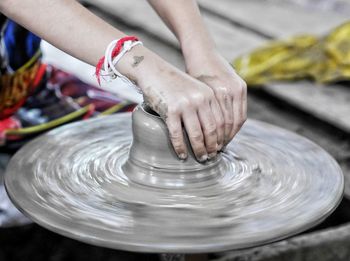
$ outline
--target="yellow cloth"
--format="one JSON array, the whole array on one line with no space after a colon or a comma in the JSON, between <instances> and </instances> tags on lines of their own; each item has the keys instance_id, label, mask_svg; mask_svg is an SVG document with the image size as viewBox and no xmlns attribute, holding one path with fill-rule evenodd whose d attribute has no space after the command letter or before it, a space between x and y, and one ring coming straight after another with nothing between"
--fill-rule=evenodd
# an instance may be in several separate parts
<instances>
[{"instance_id":1,"label":"yellow cloth","mask_svg":"<svg viewBox=\"0 0 350 261\"><path fill-rule=\"evenodd\" d=\"M250 85L260 85L268 82L279 81L307 79L312 79L321 83L327 83L344 80L350 80L350 21L336 28L325 37L317 37L309 35L298 36L282 41L274 41L261 48L256 49L250 54L241 56L232 63L239 75Z\"/></svg>"}]
</instances>

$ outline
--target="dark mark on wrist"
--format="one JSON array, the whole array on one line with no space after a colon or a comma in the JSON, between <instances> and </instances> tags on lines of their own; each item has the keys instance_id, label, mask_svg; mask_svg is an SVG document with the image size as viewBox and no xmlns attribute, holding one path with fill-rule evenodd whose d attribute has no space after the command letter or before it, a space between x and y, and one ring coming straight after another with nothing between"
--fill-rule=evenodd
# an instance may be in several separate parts
<instances>
[{"instance_id":1,"label":"dark mark on wrist","mask_svg":"<svg viewBox=\"0 0 350 261\"><path fill-rule=\"evenodd\" d=\"M136 67L144 60L144 56L135 56L133 57L134 61L132 64L132 67Z\"/></svg>"}]
</instances>

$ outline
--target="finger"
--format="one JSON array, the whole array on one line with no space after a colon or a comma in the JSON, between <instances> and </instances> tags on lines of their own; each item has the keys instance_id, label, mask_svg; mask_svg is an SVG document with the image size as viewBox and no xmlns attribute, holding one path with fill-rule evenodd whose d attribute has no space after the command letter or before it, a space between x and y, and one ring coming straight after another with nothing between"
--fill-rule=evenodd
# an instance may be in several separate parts
<instances>
[{"instance_id":1,"label":"finger","mask_svg":"<svg viewBox=\"0 0 350 261\"><path fill-rule=\"evenodd\" d=\"M240 105L240 109L239 113L240 119L237 126L236 135L245 122L247 118L247 86L246 84L242 79L241 84L241 88Z\"/></svg>"},{"instance_id":2,"label":"finger","mask_svg":"<svg viewBox=\"0 0 350 261\"><path fill-rule=\"evenodd\" d=\"M243 87L244 87L242 95L242 115L243 121L242 125L243 125L247 118L247 87L245 82L243 82Z\"/></svg>"},{"instance_id":3,"label":"finger","mask_svg":"<svg viewBox=\"0 0 350 261\"><path fill-rule=\"evenodd\" d=\"M205 144L208 155L209 160L210 159L215 157L217 153L217 128L215 118L211 110L211 107L208 101L207 106L203 106L198 112L198 115L202 130L203 131Z\"/></svg>"},{"instance_id":4,"label":"finger","mask_svg":"<svg viewBox=\"0 0 350 261\"><path fill-rule=\"evenodd\" d=\"M232 102L232 112L234 119L233 127L231 132L229 136L229 142L230 142L238 131L240 127L239 126L240 122L242 118L242 110L241 99L237 97L233 97Z\"/></svg>"},{"instance_id":5,"label":"finger","mask_svg":"<svg viewBox=\"0 0 350 261\"><path fill-rule=\"evenodd\" d=\"M225 126L224 122L224 118L222 112L218 103L216 99L214 99L210 104L216 123L217 131L217 145L218 143L217 151L221 150L224 144L224 126Z\"/></svg>"},{"instance_id":6,"label":"finger","mask_svg":"<svg viewBox=\"0 0 350 261\"><path fill-rule=\"evenodd\" d=\"M180 159L186 159L188 154L187 149L187 147L184 141L183 131L182 128L180 115L176 114L169 114L166 121L167 127L168 127L169 135L172 145L176 153Z\"/></svg>"},{"instance_id":7,"label":"finger","mask_svg":"<svg viewBox=\"0 0 350 261\"><path fill-rule=\"evenodd\" d=\"M246 119L247 107L247 91L245 87L242 82L243 87L240 93L240 95L236 95L234 98L233 107L234 122L234 126L231 135L230 134L231 139L236 135L241 128L244 123Z\"/></svg>"},{"instance_id":8,"label":"finger","mask_svg":"<svg viewBox=\"0 0 350 261\"><path fill-rule=\"evenodd\" d=\"M219 101L220 107L224 117L224 144L226 145L227 143L230 139L230 135L232 131L233 127L233 123L234 121L233 117L232 102L232 98L227 94L223 94L225 95L221 95L218 100Z\"/></svg>"},{"instance_id":9,"label":"finger","mask_svg":"<svg viewBox=\"0 0 350 261\"><path fill-rule=\"evenodd\" d=\"M201 126L196 112L194 111L187 111L183 116L183 122L193 151L198 161L203 162L207 160L208 156L204 141L204 136L202 132Z\"/></svg>"}]
</instances>

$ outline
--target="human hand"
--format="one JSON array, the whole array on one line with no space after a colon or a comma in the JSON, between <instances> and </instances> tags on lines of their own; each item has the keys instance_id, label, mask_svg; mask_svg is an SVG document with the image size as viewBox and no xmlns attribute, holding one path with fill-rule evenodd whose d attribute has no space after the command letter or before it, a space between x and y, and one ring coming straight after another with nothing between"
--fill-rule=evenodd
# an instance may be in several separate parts
<instances>
[{"instance_id":1,"label":"human hand","mask_svg":"<svg viewBox=\"0 0 350 261\"><path fill-rule=\"evenodd\" d=\"M221 110L213 91L209 86L197 80L167 63L159 57L145 50L141 48L134 48L133 53L134 59L138 61L138 71L130 75L130 69L127 76L135 81L142 91L146 101L154 111L158 113L165 122L168 128L171 141L175 151L180 159L184 159L188 156L188 151L185 143L182 125L183 124L188 136L193 151L198 161L203 162L216 156L217 152L223 146L224 132L223 128L224 120Z\"/></svg>"},{"instance_id":2,"label":"human hand","mask_svg":"<svg viewBox=\"0 0 350 261\"><path fill-rule=\"evenodd\" d=\"M186 131L194 153L199 162L203 162L216 156L218 150L222 149L224 138L224 133L223 126L224 120L218 103L213 92L208 86L178 70L170 66L164 70L160 71L160 74L154 74L157 78L150 77L144 80L149 84L141 84L141 86L146 102L160 115L167 125L169 132L169 136L175 151L180 159L185 159L188 154L187 148L184 139L182 123Z\"/></svg>"},{"instance_id":3,"label":"human hand","mask_svg":"<svg viewBox=\"0 0 350 261\"><path fill-rule=\"evenodd\" d=\"M229 63L219 54L211 50L202 54L195 53L186 59L187 72L192 76L203 82L212 89L219 104L224 118L224 143L228 144L240 129L246 120L247 116L247 88L246 84L236 73Z\"/></svg>"}]
</instances>

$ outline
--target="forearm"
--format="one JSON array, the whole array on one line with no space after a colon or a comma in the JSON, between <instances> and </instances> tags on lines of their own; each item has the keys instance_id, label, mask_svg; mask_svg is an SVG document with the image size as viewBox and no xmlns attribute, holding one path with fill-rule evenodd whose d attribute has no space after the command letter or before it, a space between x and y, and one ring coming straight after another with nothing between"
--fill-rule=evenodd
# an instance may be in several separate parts
<instances>
[{"instance_id":1,"label":"forearm","mask_svg":"<svg viewBox=\"0 0 350 261\"><path fill-rule=\"evenodd\" d=\"M186 60L191 59L191 54L195 53L199 53L203 50L213 49L215 45L203 22L198 6L195 0L148 0L148 1L163 20L176 36L179 41Z\"/></svg>"},{"instance_id":2,"label":"forearm","mask_svg":"<svg viewBox=\"0 0 350 261\"><path fill-rule=\"evenodd\" d=\"M26 28L57 47L78 58L92 64L96 64L98 60L102 55L108 43L117 38L125 35L122 32L112 27L90 12L75 1L71 0L48 1L46 0L2 0L0 6L1 12Z\"/></svg>"},{"instance_id":3,"label":"forearm","mask_svg":"<svg viewBox=\"0 0 350 261\"><path fill-rule=\"evenodd\" d=\"M125 34L117 29L111 26L82 6L76 0L28 0L24 1L20 0L0 0L0 12L7 16L60 49L94 66L103 55L108 44L113 40L125 36ZM159 60L159 57L145 47L137 46L118 63L118 70L129 77L138 84L151 69L154 60ZM143 56L144 62L138 67L133 66L135 56Z\"/></svg>"}]
</instances>

